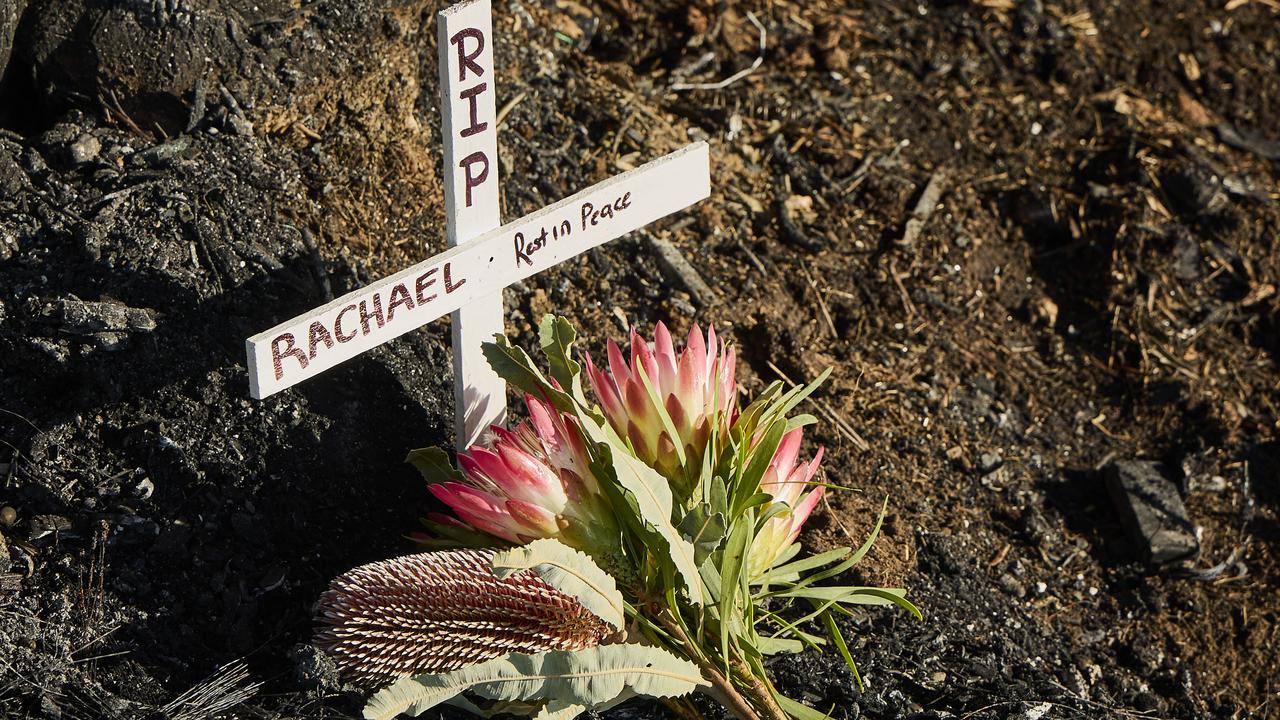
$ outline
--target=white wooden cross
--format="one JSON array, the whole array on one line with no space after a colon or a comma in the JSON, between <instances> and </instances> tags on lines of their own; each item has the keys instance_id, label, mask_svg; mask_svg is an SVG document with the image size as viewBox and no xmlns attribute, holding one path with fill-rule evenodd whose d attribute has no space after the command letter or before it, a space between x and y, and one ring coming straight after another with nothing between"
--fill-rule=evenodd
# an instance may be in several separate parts
<instances>
[{"instance_id":1,"label":"white wooden cross","mask_svg":"<svg viewBox=\"0 0 1280 720\"><path fill-rule=\"evenodd\" d=\"M472 445L490 425L505 422L505 384L488 366L479 346L504 330L502 292L505 287L710 196L709 155L706 143L698 142L499 227L497 137L490 0L467 0L438 13L438 50L442 110L448 250L246 340L251 396L262 399L451 312L458 449Z\"/></svg>"}]
</instances>

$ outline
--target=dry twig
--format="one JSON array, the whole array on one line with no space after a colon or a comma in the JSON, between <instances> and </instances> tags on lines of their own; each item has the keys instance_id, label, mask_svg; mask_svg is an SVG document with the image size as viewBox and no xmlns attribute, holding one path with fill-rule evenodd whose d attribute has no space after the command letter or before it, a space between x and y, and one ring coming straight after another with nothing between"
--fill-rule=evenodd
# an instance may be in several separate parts
<instances>
[{"instance_id":1,"label":"dry twig","mask_svg":"<svg viewBox=\"0 0 1280 720\"><path fill-rule=\"evenodd\" d=\"M766 30L756 17L753 12L747 12L747 18L759 31L759 54L750 66L720 81L712 83L685 83L681 82L673 83L670 87L674 91L697 90L716 90L723 89L749 75L763 65L767 48L767 35Z\"/></svg>"}]
</instances>

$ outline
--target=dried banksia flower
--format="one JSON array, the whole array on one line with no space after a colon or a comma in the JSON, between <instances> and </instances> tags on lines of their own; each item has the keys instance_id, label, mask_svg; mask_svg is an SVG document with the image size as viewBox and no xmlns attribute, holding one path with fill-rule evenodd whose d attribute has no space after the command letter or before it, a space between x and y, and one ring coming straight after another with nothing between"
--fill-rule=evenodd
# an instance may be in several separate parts
<instances>
[{"instance_id":1,"label":"dried banksia flower","mask_svg":"<svg viewBox=\"0 0 1280 720\"><path fill-rule=\"evenodd\" d=\"M407 676L445 672L514 652L533 653L554 650L577 650L597 645L615 630L569 595L554 588L529 569L500 581L490 568L494 550L458 550L416 554L360 566L334 579L319 600L318 621L324 626L316 633L315 644L335 659L342 676L362 685L380 685Z\"/></svg>"}]
</instances>

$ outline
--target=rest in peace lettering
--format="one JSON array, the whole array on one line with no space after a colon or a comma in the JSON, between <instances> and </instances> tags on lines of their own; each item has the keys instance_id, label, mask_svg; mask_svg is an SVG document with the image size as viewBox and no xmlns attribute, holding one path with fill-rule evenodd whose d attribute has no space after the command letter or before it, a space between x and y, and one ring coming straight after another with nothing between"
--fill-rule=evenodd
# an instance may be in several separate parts
<instances>
[{"instance_id":1,"label":"rest in peace lettering","mask_svg":"<svg viewBox=\"0 0 1280 720\"><path fill-rule=\"evenodd\" d=\"M569 220L564 218L560 223L541 227L539 235L527 239L523 231L516 231L513 236L514 254L516 266L533 265L532 256L538 251L547 247L550 243L571 235L574 224ZM580 207L580 229L584 232L590 228L599 225L602 220L609 220L631 206L631 191L598 209L590 202L583 202Z\"/></svg>"}]
</instances>

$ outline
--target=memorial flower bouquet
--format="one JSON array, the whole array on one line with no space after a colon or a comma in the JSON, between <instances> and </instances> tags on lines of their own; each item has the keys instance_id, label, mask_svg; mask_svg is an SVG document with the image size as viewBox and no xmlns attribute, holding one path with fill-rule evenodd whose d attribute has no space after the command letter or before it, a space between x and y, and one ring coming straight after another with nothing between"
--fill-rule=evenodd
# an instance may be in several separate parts
<instances>
[{"instance_id":1,"label":"memorial flower bouquet","mask_svg":"<svg viewBox=\"0 0 1280 720\"><path fill-rule=\"evenodd\" d=\"M795 538L827 487L818 478L822 449L806 460L800 454L803 431L815 418L792 412L824 379L788 391L778 382L741 408L734 378L735 355L711 330L704 336L696 326L679 352L665 326L657 325L652 346L632 331L628 356L611 340L604 365L574 359L575 331L565 319L547 316L539 329L546 370L500 336L485 348L487 360L507 382L524 392L529 418L511 429L494 428L491 441L458 454L456 469L442 449L417 450L408 456L428 480L430 491L452 512L428 517L433 551L363 566L336 579L321 600L317 643L332 655L347 678L378 689L364 710L368 719L412 715L446 702L485 716L509 712L556 720L616 704L637 695L658 696L686 715L698 714L683 695L703 691L743 720L821 720L825 713L779 694L766 673L765 657L832 643L862 684L835 617L855 605L894 604L919 617L904 590L828 584L865 557L881 526L878 519L864 545L805 556Z\"/></svg>"}]
</instances>

